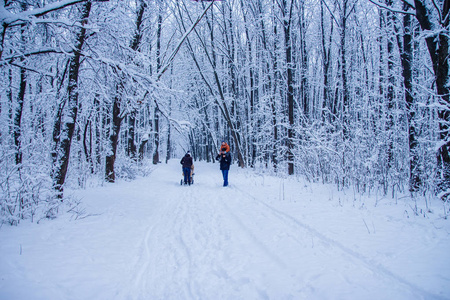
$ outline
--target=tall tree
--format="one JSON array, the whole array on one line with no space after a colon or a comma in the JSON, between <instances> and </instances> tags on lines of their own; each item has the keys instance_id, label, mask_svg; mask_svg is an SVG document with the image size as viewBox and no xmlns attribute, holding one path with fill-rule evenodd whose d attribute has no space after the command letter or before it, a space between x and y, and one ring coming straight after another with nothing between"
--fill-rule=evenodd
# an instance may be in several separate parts
<instances>
[{"instance_id":1,"label":"tall tree","mask_svg":"<svg viewBox=\"0 0 450 300\"><path fill-rule=\"evenodd\" d=\"M157 25L156 40L156 64L157 74L161 71L162 66L161 59L161 41L162 37L161 35L162 31L163 5L163 1L157 1L158 5ZM159 150L160 142L160 120L159 115L160 113L158 109L158 105L155 105L154 114L154 143L153 164L158 164L160 161L159 155L160 149Z\"/></svg>"},{"instance_id":2,"label":"tall tree","mask_svg":"<svg viewBox=\"0 0 450 300\"><path fill-rule=\"evenodd\" d=\"M27 83L26 74L26 69L22 66L18 69L20 69L20 76L19 91L17 99L17 107L15 111L14 121L13 132L15 147L15 155L16 165L22 165L22 151L21 140L22 138L21 133L22 119L25 97L26 87ZM23 50L26 43L25 36L25 25L21 25L21 35L20 33L22 43L21 47ZM22 2L21 6L21 10L26 12L27 8L27 4ZM20 57L21 65L24 61L24 57Z\"/></svg>"},{"instance_id":3,"label":"tall tree","mask_svg":"<svg viewBox=\"0 0 450 300\"><path fill-rule=\"evenodd\" d=\"M300 82L299 95L301 102L302 116L304 121L308 121L310 118L311 108L311 104L309 94L308 71L308 62L307 39L306 32L307 28L307 24L305 8L305 1L301 0L298 4L298 28L299 30L298 35L299 41L297 42L299 47L298 51L299 59L299 84Z\"/></svg>"},{"instance_id":4,"label":"tall tree","mask_svg":"<svg viewBox=\"0 0 450 300\"><path fill-rule=\"evenodd\" d=\"M322 119L325 123L327 121L332 123L334 120L334 116L336 116L336 107L335 100L331 94L330 78L331 74L331 48L333 32L334 24L333 20L330 23L330 31L328 41L327 38L327 34L325 30L326 26L325 20L324 5L323 1L321 1L320 14L321 46L322 51L323 79L323 86Z\"/></svg>"},{"instance_id":5,"label":"tall tree","mask_svg":"<svg viewBox=\"0 0 450 300\"><path fill-rule=\"evenodd\" d=\"M416 118L417 105L413 93L413 71L412 67L413 63L413 39L412 37L414 29L412 22L412 16L409 14L410 6L405 2L402 9L406 12L403 16L402 23L403 32L397 32L398 46L400 53L404 90L408 128L409 178L409 190L412 192L418 191L421 186L421 174L419 162L418 148L419 144L418 137L418 131L415 116Z\"/></svg>"},{"instance_id":6,"label":"tall tree","mask_svg":"<svg viewBox=\"0 0 450 300\"><path fill-rule=\"evenodd\" d=\"M414 0L416 16L423 31L427 31L428 33L425 39L432 62L436 83L436 89L439 96L440 105L438 110L439 124L439 140L440 142L437 155L439 188L444 194L445 200L450 194L450 119L450 87L448 84L450 80L449 67L449 35L446 33L450 23L450 0L443 0L436 2L434 7L430 7L429 2L422 0ZM431 12L436 9L436 13Z\"/></svg>"},{"instance_id":7,"label":"tall tree","mask_svg":"<svg viewBox=\"0 0 450 300\"><path fill-rule=\"evenodd\" d=\"M294 71L292 53L292 43L291 30L293 10L293 1L282 0L280 3L284 33L284 48L285 52L286 74L286 98L288 110L288 124L287 133L288 131L287 143L288 151L287 149L288 174L290 175L294 174L294 153L293 153L295 145L294 138L294 131L295 133L294 124Z\"/></svg>"},{"instance_id":8,"label":"tall tree","mask_svg":"<svg viewBox=\"0 0 450 300\"><path fill-rule=\"evenodd\" d=\"M121 113L121 103L123 91L123 87L121 83L117 84L116 94L114 97L114 99L111 113L112 117L109 117L107 122L109 126L109 151L106 156L105 173L105 178L107 181L112 183L115 182L115 164L117 152L117 149L122 121L124 117Z\"/></svg>"},{"instance_id":9,"label":"tall tree","mask_svg":"<svg viewBox=\"0 0 450 300\"><path fill-rule=\"evenodd\" d=\"M342 108L342 129L344 141L348 141L350 138L350 95L348 78L348 74L347 43L347 26L350 12L353 10L352 3L348 0L342 0L340 12L340 52L340 77L342 88L341 86Z\"/></svg>"},{"instance_id":10,"label":"tall tree","mask_svg":"<svg viewBox=\"0 0 450 300\"><path fill-rule=\"evenodd\" d=\"M81 8L81 22L82 26L77 34L76 41L74 48L74 53L69 62L68 78L67 95L66 114L62 119L62 123L58 122L55 125L61 128L54 130L60 133L57 142L56 154L54 152L54 166L52 174L54 187L58 194L59 199L63 197L63 187L66 178L69 162L71 144L77 119L78 109L78 101L79 93L78 86L79 72L81 61L80 62L83 47L86 37L86 28L83 26L88 23L88 19L91 11L92 1L86 1Z\"/></svg>"},{"instance_id":11,"label":"tall tree","mask_svg":"<svg viewBox=\"0 0 450 300\"><path fill-rule=\"evenodd\" d=\"M123 74L118 74L118 81L116 84L115 94L111 111L112 116L108 119L110 123L109 132L109 150L106 156L105 175L105 179L109 182L115 182L115 163L116 159L118 142L122 121L127 115L123 110L121 106L124 105L124 90L126 83L126 76ZM135 30L134 35L131 40L130 49L135 52L139 49L142 38L142 32L143 16L147 7L146 0L139 0L139 6L136 13ZM134 133L135 119L134 112L132 112L129 118L130 127L128 134L128 149L131 156L135 158L136 156L136 146L134 141L135 131Z\"/></svg>"}]
</instances>

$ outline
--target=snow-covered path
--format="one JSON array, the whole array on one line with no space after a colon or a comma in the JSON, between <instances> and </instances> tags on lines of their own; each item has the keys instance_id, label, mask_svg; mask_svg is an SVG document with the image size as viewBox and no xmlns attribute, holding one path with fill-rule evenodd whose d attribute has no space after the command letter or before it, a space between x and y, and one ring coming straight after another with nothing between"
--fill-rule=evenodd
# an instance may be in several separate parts
<instances>
[{"instance_id":1,"label":"snow-covered path","mask_svg":"<svg viewBox=\"0 0 450 300\"><path fill-rule=\"evenodd\" d=\"M221 175L216 164L196 163L195 183L192 187L178 185L181 177L179 163L174 161L166 165L159 165L149 177L114 185L75 192L76 197L82 197L88 216L76 220L65 218L0 230L0 268L1 272L0 299L258 299L450 299L450 260L447 253L450 245L448 221L433 216L429 218L411 220L406 218L401 204L385 206L395 213L387 216L381 207L374 211L363 208L369 200L348 201L319 186L318 190L299 182L264 176L257 176L249 171L232 169L230 173L230 188L221 187Z\"/></svg>"}]
</instances>

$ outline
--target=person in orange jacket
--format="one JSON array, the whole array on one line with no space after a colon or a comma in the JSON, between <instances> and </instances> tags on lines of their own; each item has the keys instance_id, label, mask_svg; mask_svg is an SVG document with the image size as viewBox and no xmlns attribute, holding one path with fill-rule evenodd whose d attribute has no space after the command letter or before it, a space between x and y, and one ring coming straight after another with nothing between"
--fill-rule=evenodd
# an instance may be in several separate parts
<instances>
[{"instance_id":1,"label":"person in orange jacket","mask_svg":"<svg viewBox=\"0 0 450 300\"><path fill-rule=\"evenodd\" d=\"M219 160L220 164L220 169L222 172L224 182L223 185L224 187L228 186L228 175L232 159L231 156L230 152L230 148L228 144L224 142L222 142L219 154L217 155L216 160Z\"/></svg>"},{"instance_id":2,"label":"person in orange jacket","mask_svg":"<svg viewBox=\"0 0 450 300\"><path fill-rule=\"evenodd\" d=\"M220 153L226 153L230 152L230 146L224 141L222 141L222 143L220 147L221 150ZM223 150L224 149L226 150Z\"/></svg>"}]
</instances>

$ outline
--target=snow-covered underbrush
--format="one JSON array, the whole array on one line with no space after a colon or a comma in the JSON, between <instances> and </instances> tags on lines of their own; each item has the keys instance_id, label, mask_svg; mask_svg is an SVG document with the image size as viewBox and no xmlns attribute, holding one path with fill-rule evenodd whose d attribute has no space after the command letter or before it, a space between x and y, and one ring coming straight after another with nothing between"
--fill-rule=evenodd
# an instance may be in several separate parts
<instances>
[{"instance_id":1,"label":"snow-covered underbrush","mask_svg":"<svg viewBox=\"0 0 450 300\"><path fill-rule=\"evenodd\" d=\"M65 192L63 201L57 197L52 185L49 157L43 154L34 153L34 157L29 157L29 152L23 164L14 164L15 152L2 148L0 158L0 225L17 225L22 221L38 222L45 218L53 219L60 215L68 212L74 214L78 218L83 212L79 200L71 196L70 192ZM105 185L104 174L100 169L105 167L90 164L80 157L80 154L76 152L72 158L65 184L65 190L71 190L91 188ZM139 177L147 177L155 167L150 160L139 161L121 156L116 163L116 176L118 180L132 181Z\"/></svg>"},{"instance_id":2,"label":"snow-covered underbrush","mask_svg":"<svg viewBox=\"0 0 450 300\"><path fill-rule=\"evenodd\" d=\"M58 204L54 197L52 190L50 189L51 185L50 179L48 175L38 171L33 166L27 165L8 165L5 159L0 159L0 167L1 171L0 180L0 225L4 224L17 225L21 220L28 219L35 221L43 216L54 216L56 204Z\"/></svg>"}]
</instances>

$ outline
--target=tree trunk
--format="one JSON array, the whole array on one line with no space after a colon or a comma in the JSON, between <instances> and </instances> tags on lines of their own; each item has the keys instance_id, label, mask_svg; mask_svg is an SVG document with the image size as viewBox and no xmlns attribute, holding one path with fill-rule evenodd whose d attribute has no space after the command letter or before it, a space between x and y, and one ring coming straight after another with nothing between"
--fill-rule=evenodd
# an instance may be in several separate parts
<instances>
[{"instance_id":1,"label":"tree trunk","mask_svg":"<svg viewBox=\"0 0 450 300\"><path fill-rule=\"evenodd\" d=\"M95 122L95 127L94 125L95 131L95 142L93 148L94 146L94 155L93 162L95 161L96 165L99 166L101 165L101 161L102 157L101 153L102 149L102 143L100 142L102 139L101 128L105 128L107 126L103 126L105 121L105 117L103 113L102 115L102 110L103 110L100 106L100 101L98 100L99 96L97 93L96 96L94 100L95 114L94 120Z\"/></svg>"},{"instance_id":2,"label":"tree trunk","mask_svg":"<svg viewBox=\"0 0 450 300\"><path fill-rule=\"evenodd\" d=\"M155 107L154 114L154 141L155 147L153 157L153 164L157 164L160 162L159 153L160 138L159 133L159 111L157 107Z\"/></svg>"},{"instance_id":3,"label":"tree trunk","mask_svg":"<svg viewBox=\"0 0 450 300\"><path fill-rule=\"evenodd\" d=\"M13 133L15 146L16 148L15 159L16 165L22 164L21 136L21 125L23 110L25 94L26 86L27 82L26 81L26 71L24 68L20 68L20 84L18 98L17 100L18 106L16 109L14 119L14 128Z\"/></svg>"},{"instance_id":4,"label":"tree trunk","mask_svg":"<svg viewBox=\"0 0 450 300\"><path fill-rule=\"evenodd\" d=\"M274 40L269 47L268 43L264 37L263 46L264 44L264 50L269 53L270 61L267 62L267 76L268 86L267 90L270 96L271 119L273 138L271 148L271 161L273 165L274 171L276 172L278 168L278 162L279 136L278 122L277 118L278 114L276 103L276 96L278 89L281 75L278 69L277 57L278 49L278 43ZM272 17L273 35L277 37L278 31L277 26L277 22L275 22L275 17ZM261 24L261 27L264 28L264 24ZM274 50L270 52L269 48ZM261 18L261 22L263 22L263 18ZM271 5L274 5L273 1Z\"/></svg>"},{"instance_id":5,"label":"tree trunk","mask_svg":"<svg viewBox=\"0 0 450 300\"><path fill-rule=\"evenodd\" d=\"M256 53L252 48L251 37L249 32L249 28L248 22L246 17L247 13L244 9L244 4L243 0L240 0L242 11L243 20L245 25L245 30L248 61L249 66L248 70L249 82L250 83L249 90L250 90L249 97L249 106L250 110L248 114L248 118L247 121L249 129L248 132L248 139L250 159L249 161L251 167L254 167L256 156L257 149L256 148L256 135L258 131L257 125L255 121L255 110L257 98L256 94L257 88L255 87L255 83L257 74L256 74L253 60ZM233 55L234 53L234 44L233 46ZM237 99L239 97L234 97Z\"/></svg>"},{"instance_id":6,"label":"tree trunk","mask_svg":"<svg viewBox=\"0 0 450 300\"><path fill-rule=\"evenodd\" d=\"M115 183L115 168L114 168L116 157L118 141L121 125L123 119L120 115L120 105L121 91L118 90L114 100L112 112L112 123L110 129L109 140L110 146L108 154L106 156L106 165L105 178L108 182Z\"/></svg>"},{"instance_id":7,"label":"tree trunk","mask_svg":"<svg viewBox=\"0 0 450 300\"><path fill-rule=\"evenodd\" d=\"M139 148L139 160L142 160L144 157L144 150L145 146L148 142L148 138L146 138L142 140L140 145Z\"/></svg>"},{"instance_id":8,"label":"tree trunk","mask_svg":"<svg viewBox=\"0 0 450 300\"><path fill-rule=\"evenodd\" d=\"M92 131L92 123L90 119L88 119L85 125L83 133L83 148L86 160L88 164L92 174L94 173L94 168L92 156L93 140L92 141L93 136ZM89 133L89 137L88 139L88 135Z\"/></svg>"},{"instance_id":9,"label":"tree trunk","mask_svg":"<svg viewBox=\"0 0 450 300\"><path fill-rule=\"evenodd\" d=\"M134 111L129 114L128 119L128 133L127 150L127 154L130 158L135 159L137 156L137 148L135 142L135 132L136 120L135 113Z\"/></svg>"},{"instance_id":10,"label":"tree trunk","mask_svg":"<svg viewBox=\"0 0 450 300\"><path fill-rule=\"evenodd\" d=\"M167 146L166 161L165 159L166 164L167 164L171 157L171 128L170 121L168 125L167 142Z\"/></svg>"},{"instance_id":11,"label":"tree trunk","mask_svg":"<svg viewBox=\"0 0 450 300\"><path fill-rule=\"evenodd\" d=\"M412 41L412 32L411 15L406 13L403 17L403 27L404 31L403 36L403 40L399 40L399 48L401 52L400 54L402 66L402 72L404 87L408 127L409 167L409 190L412 192L418 191L421 185L421 175L419 165L418 147L417 132L415 122L415 115L417 107L413 96L412 85L413 84L412 73L413 46ZM408 11L408 7L405 3L404 10Z\"/></svg>"},{"instance_id":12,"label":"tree trunk","mask_svg":"<svg viewBox=\"0 0 450 300\"><path fill-rule=\"evenodd\" d=\"M350 130L349 99L349 91L347 75L347 70L346 47L346 32L347 20L348 0L344 0L342 9L341 14L340 50L341 75L342 85L342 115L343 131L343 135L344 141L348 141L350 137Z\"/></svg>"},{"instance_id":13,"label":"tree trunk","mask_svg":"<svg viewBox=\"0 0 450 300\"><path fill-rule=\"evenodd\" d=\"M387 168L388 173L393 167L394 161L394 140L395 134L394 125L395 103L394 87L395 83L394 64L394 31L393 33L395 19L392 12L388 11L386 17L387 22L386 27L388 31L393 34L388 34L387 41L387 52L388 61L387 72L388 70L387 81L388 84L387 89L387 122L385 130L387 134ZM387 0L385 4L389 7L393 6L392 5L392 0Z\"/></svg>"},{"instance_id":14,"label":"tree trunk","mask_svg":"<svg viewBox=\"0 0 450 300\"><path fill-rule=\"evenodd\" d=\"M331 103L332 99L330 93L331 88L329 85L330 70L331 62L331 56L330 54L332 41L333 27L334 22L331 22L331 30L328 43L328 45L326 41L325 26L323 3L321 1L321 30L322 52L323 74L323 92L322 115L322 122L328 122L333 123L334 119L334 114L331 113L333 105Z\"/></svg>"},{"instance_id":15,"label":"tree trunk","mask_svg":"<svg viewBox=\"0 0 450 300\"><path fill-rule=\"evenodd\" d=\"M430 19L434 16L429 10L423 0L415 0L416 16L423 31L431 33L436 32L438 33L430 35L425 39L432 62L436 81L437 92L440 98L440 105L438 110L439 124L440 131L439 136L440 143L437 155L438 169L438 187L441 192L446 192L445 197L449 195L448 189L450 188L450 157L449 153L450 147L450 143L448 139L450 136L450 110L447 108L450 107L450 88L448 84L450 80L449 69L449 38L446 32L449 25L449 18L450 0L443 0L442 5L441 16L442 24L436 24Z\"/></svg>"},{"instance_id":16,"label":"tree trunk","mask_svg":"<svg viewBox=\"0 0 450 300\"><path fill-rule=\"evenodd\" d=\"M300 53L300 96L299 94L302 104L304 121L308 122L311 117L312 107L310 103L308 87L309 86L308 79L308 54L306 42L307 38L306 35L307 27L305 18L305 3L302 1L300 1L299 6L299 21Z\"/></svg>"},{"instance_id":17,"label":"tree trunk","mask_svg":"<svg viewBox=\"0 0 450 300\"><path fill-rule=\"evenodd\" d=\"M143 28L142 30L143 17L145 10L147 7L146 1L140 0L139 7L137 12L136 23L136 30L130 46L133 51L138 51L141 43L142 38L142 34ZM128 133L127 150L127 154L130 158L135 159L137 158L137 148L135 142L135 128L136 124L135 111L130 113L128 120Z\"/></svg>"},{"instance_id":18,"label":"tree trunk","mask_svg":"<svg viewBox=\"0 0 450 300\"><path fill-rule=\"evenodd\" d=\"M15 161L19 168L22 163L21 134L21 128L23 109L25 97L26 87L27 81L25 68L20 67L20 78L19 91L17 99L17 103L18 105L15 112L14 119L13 135L14 139L15 149ZM25 46L26 40L24 34L24 27L22 24L21 33L21 41ZM21 11L27 11L27 6L25 3L21 3ZM25 58L21 58L20 61L23 62Z\"/></svg>"},{"instance_id":19,"label":"tree trunk","mask_svg":"<svg viewBox=\"0 0 450 300\"><path fill-rule=\"evenodd\" d=\"M153 164L158 164L160 161L159 155L160 135L159 112L158 108L155 106L154 115L154 141L155 147L153 155ZM162 3L159 3L159 8L157 20L157 30L156 51L157 69L157 73L159 73L162 67L161 62L161 42L162 20Z\"/></svg>"},{"instance_id":20,"label":"tree trunk","mask_svg":"<svg viewBox=\"0 0 450 300\"><path fill-rule=\"evenodd\" d=\"M166 125L168 126L167 131L167 140L166 157L166 161L165 159L166 164L167 164L171 157L172 148L171 139L171 122L170 117L171 119L172 103L172 97L170 97L169 100L169 106L168 104L169 109L167 121L168 124ZM171 74L173 77L173 68L171 68ZM173 88L172 84L172 80L169 88Z\"/></svg>"},{"instance_id":21,"label":"tree trunk","mask_svg":"<svg viewBox=\"0 0 450 300\"><path fill-rule=\"evenodd\" d=\"M293 6L293 2L288 8L287 0L282 0L282 7L283 20L284 36L285 57L286 65L286 82L287 92L286 97L288 108L288 138L287 142L288 148L287 156L288 164L288 174L293 176L294 172L294 139L294 86L292 54L291 35L291 19Z\"/></svg>"},{"instance_id":22,"label":"tree trunk","mask_svg":"<svg viewBox=\"0 0 450 300\"><path fill-rule=\"evenodd\" d=\"M78 110L78 79L79 73L81 52L83 47L86 36L86 30L83 26L80 30L77 36L74 54L70 59L69 64L67 95L68 99L67 104L67 116L63 117L64 122L55 122L61 126L60 130L53 130L60 133L57 139L58 141L58 146L55 155L55 166L52 174L53 184L59 198L63 198L63 187L66 177L68 168L71 144L76 122ZM82 5L82 24L86 24L91 10L91 1L88 1Z\"/></svg>"}]
</instances>

